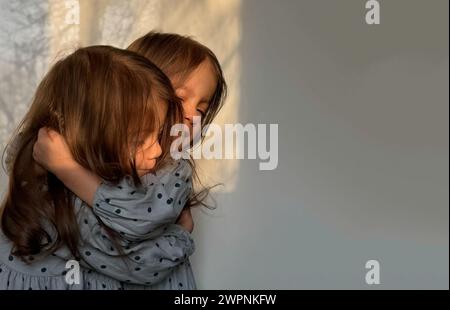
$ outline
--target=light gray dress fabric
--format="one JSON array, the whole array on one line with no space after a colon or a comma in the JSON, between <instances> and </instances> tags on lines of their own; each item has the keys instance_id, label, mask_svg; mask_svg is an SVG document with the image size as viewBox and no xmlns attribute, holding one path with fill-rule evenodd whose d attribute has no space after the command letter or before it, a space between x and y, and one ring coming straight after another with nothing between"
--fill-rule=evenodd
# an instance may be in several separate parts
<instances>
[{"instance_id":1,"label":"light gray dress fabric","mask_svg":"<svg viewBox=\"0 0 450 310\"><path fill-rule=\"evenodd\" d=\"M12 243L0 232L0 289L132 289L197 289L189 258L195 250L195 244L189 232L175 223L192 190L192 171L188 161L180 160L171 163L154 174L148 174L142 177L142 186L135 187L129 178L125 178L118 184L102 183L96 191L93 206L89 207L78 197L74 196L74 203L81 234L79 249L81 254L80 269L80 284L70 284L66 279L72 272L65 264L73 258L67 248L63 247L47 257L32 257L31 263L26 263L11 254ZM120 234L119 244L126 256L121 255L104 228L99 221ZM47 225L50 235L57 236L51 226Z\"/></svg>"}]
</instances>

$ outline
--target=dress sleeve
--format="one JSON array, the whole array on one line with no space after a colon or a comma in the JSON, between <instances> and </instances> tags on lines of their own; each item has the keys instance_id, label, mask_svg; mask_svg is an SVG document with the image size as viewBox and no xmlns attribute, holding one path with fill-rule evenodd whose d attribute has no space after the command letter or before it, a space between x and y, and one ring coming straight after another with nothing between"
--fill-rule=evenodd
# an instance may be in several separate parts
<instances>
[{"instance_id":1,"label":"dress sleeve","mask_svg":"<svg viewBox=\"0 0 450 310\"><path fill-rule=\"evenodd\" d=\"M188 162L180 159L156 174L147 174L142 179L142 186L135 187L129 178L125 178L118 184L114 185L106 183L102 183L98 188L95 194L93 204L93 211L101 220L105 225L118 232L125 238L132 241L136 241L144 239L153 238L159 235L159 229L176 221L186 203L192 190L192 170Z\"/></svg>"}]
</instances>

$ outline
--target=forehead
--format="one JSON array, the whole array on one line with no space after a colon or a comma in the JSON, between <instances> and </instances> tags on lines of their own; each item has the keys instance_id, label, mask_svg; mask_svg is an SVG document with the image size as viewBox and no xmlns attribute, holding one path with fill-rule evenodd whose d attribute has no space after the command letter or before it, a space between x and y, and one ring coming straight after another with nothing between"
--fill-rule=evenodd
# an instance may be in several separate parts
<instances>
[{"instance_id":1,"label":"forehead","mask_svg":"<svg viewBox=\"0 0 450 310\"><path fill-rule=\"evenodd\" d=\"M184 82L177 90L182 92L188 96L202 97L206 97L210 98L214 93L216 88L217 83L217 79L214 66L209 59L206 59L191 73Z\"/></svg>"}]
</instances>

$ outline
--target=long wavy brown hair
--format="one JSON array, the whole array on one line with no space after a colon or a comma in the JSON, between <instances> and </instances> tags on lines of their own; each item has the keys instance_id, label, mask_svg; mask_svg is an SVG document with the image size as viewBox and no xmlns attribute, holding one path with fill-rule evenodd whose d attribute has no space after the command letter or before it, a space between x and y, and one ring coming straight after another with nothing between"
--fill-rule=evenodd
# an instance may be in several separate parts
<instances>
[{"instance_id":1,"label":"long wavy brown hair","mask_svg":"<svg viewBox=\"0 0 450 310\"><path fill-rule=\"evenodd\" d=\"M152 31L132 42L127 49L138 53L144 56L150 60L162 70L171 80L175 89L182 86L191 73L205 60L209 60L213 65L217 81L216 89L201 123L202 127L211 123L217 115L224 103L227 95L227 86L221 66L215 54L209 48L190 37L172 33L165 33ZM217 186L207 187L203 186L197 172L195 165L195 161L191 159L190 162L192 167L194 178L200 188L197 192L193 193L189 200L188 205L193 206L202 205L209 208L213 207L204 202L209 193L211 188Z\"/></svg>"},{"instance_id":2,"label":"long wavy brown hair","mask_svg":"<svg viewBox=\"0 0 450 310\"><path fill-rule=\"evenodd\" d=\"M167 115L161 140L163 152L167 154L170 147L170 127L174 124L182 121L182 112L180 103L167 76L156 66L146 58L133 52L106 46L94 46L79 49L54 65L39 85L28 112L15 131L10 141L16 141L16 148L12 153L11 165L9 173L9 186L1 207L1 228L5 236L13 242L13 254L25 258L30 255L51 253L65 244L75 257L79 258L78 246L79 231L71 193L59 179L39 166L33 159L32 152L40 128L46 126L54 129L63 135L75 160L85 168L93 172L106 181L116 183L127 175L131 175L137 186L140 182L134 161L138 137L147 135L159 129L157 104L167 104ZM47 225L51 225L56 232L56 239L50 236Z\"/></svg>"}]
</instances>

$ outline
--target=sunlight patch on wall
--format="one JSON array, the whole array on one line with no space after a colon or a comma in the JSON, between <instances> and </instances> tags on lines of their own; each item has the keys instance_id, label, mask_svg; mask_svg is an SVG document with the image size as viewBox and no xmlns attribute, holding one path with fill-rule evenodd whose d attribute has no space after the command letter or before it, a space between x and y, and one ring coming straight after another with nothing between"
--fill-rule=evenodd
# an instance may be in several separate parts
<instances>
[{"instance_id":1,"label":"sunlight patch on wall","mask_svg":"<svg viewBox=\"0 0 450 310\"><path fill-rule=\"evenodd\" d=\"M235 123L238 119L239 90L240 80L240 57L239 52L241 37L241 24L240 20L241 0L179 0L177 1L165 1L161 3L160 12L160 30L167 32L173 32L190 36L207 46L216 54L222 66L229 89L227 100L223 108L214 122L222 127L226 123ZM214 189L219 192L232 192L236 185L237 173L239 166L239 160L235 159L225 160L199 160L198 164L200 177L206 185L212 185L223 182L224 186ZM222 149L225 150L224 143Z\"/></svg>"}]
</instances>

